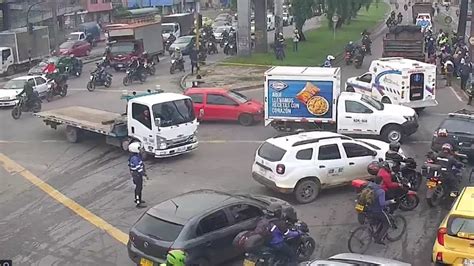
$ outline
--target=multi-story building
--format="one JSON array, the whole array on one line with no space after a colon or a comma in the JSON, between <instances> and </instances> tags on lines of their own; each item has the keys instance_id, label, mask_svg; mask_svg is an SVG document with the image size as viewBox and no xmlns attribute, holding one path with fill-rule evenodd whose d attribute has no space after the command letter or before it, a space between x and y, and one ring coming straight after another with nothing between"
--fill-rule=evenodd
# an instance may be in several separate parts
<instances>
[{"instance_id":1,"label":"multi-story building","mask_svg":"<svg viewBox=\"0 0 474 266\"><path fill-rule=\"evenodd\" d=\"M109 22L110 20L110 16L113 9L113 7L112 0L82 0L82 5L85 11L85 20L88 21Z\"/></svg>"}]
</instances>

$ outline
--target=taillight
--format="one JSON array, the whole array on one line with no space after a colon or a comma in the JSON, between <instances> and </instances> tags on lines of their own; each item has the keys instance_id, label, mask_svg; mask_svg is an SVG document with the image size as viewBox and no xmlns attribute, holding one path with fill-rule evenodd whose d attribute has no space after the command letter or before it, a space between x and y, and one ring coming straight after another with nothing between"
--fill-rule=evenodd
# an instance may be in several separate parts
<instances>
[{"instance_id":1,"label":"taillight","mask_svg":"<svg viewBox=\"0 0 474 266\"><path fill-rule=\"evenodd\" d=\"M445 242L444 240L444 236L445 236L447 232L447 228L441 227L443 228L439 228L437 234L437 240L440 245L444 246ZM441 260L442 262L442 257Z\"/></svg>"},{"instance_id":2,"label":"taillight","mask_svg":"<svg viewBox=\"0 0 474 266\"><path fill-rule=\"evenodd\" d=\"M285 165L283 164L278 164L276 167L276 172L281 175L285 173Z\"/></svg>"},{"instance_id":3,"label":"taillight","mask_svg":"<svg viewBox=\"0 0 474 266\"><path fill-rule=\"evenodd\" d=\"M436 256L436 261L441 262L443 261L443 257L442 252L438 252Z\"/></svg>"}]
</instances>

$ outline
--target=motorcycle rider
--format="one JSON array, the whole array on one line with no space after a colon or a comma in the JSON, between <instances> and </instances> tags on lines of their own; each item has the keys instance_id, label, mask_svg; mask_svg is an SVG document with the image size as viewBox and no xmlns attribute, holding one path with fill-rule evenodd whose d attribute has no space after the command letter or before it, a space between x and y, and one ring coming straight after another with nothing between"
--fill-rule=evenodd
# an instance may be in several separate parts
<instances>
[{"instance_id":1,"label":"motorcycle rider","mask_svg":"<svg viewBox=\"0 0 474 266\"><path fill-rule=\"evenodd\" d=\"M332 63L334 59L335 61L335 57L331 55L328 55L323 65L323 67L331 68L332 67Z\"/></svg>"},{"instance_id":2,"label":"motorcycle rider","mask_svg":"<svg viewBox=\"0 0 474 266\"><path fill-rule=\"evenodd\" d=\"M183 64L184 66L183 57L183 56L179 47L176 47L174 53L173 53L171 58L174 60L176 60L176 65Z\"/></svg>"},{"instance_id":3,"label":"motorcycle rider","mask_svg":"<svg viewBox=\"0 0 474 266\"><path fill-rule=\"evenodd\" d=\"M379 170L377 174L377 176L381 177L383 181L381 185L382 189L386 192L386 199L395 199L399 197L404 191L402 184L392 181L392 172L389 164L387 161L383 161Z\"/></svg>"},{"instance_id":4,"label":"motorcycle rider","mask_svg":"<svg viewBox=\"0 0 474 266\"><path fill-rule=\"evenodd\" d=\"M366 48L366 52L367 54L371 54L371 47L372 41L371 41L369 32L366 31L368 30L364 30L362 33L362 43L365 47Z\"/></svg>"},{"instance_id":5,"label":"motorcycle rider","mask_svg":"<svg viewBox=\"0 0 474 266\"><path fill-rule=\"evenodd\" d=\"M352 57L355 49L355 43L354 45L353 41L351 41L346 45L345 50L345 52L349 52L351 57Z\"/></svg>"},{"instance_id":6,"label":"motorcycle rider","mask_svg":"<svg viewBox=\"0 0 474 266\"><path fill-rule=\"evenodd\" d=\"M389 228L390 222L387 214L384 209L386 207L390 205L395 203L395 200L386 200L387 197L385 191L381 185L383 181L382 177L377 176L374 178L374 182L369 182L368 187L374 191L375 196L371 206L368 207L367 214L369 218L378 221L381 225L375 233L375 243L384 245L383 240Z\"/></svg>"},{"instance_id":7,"label":"motorcycle rider","mask_svg":"<svg viewBox=\"0 0 474 266\"><path fill-rule=\"evenodd\" d=\"M399 153L400 146L401 146L399 142L395 141L391 141L389 145L389 149L386 153L385 155L385 159L388 160L393 161L394 165L392 167L392 171L396 173L400 172L400 164L405 161L405 157Z\"/></svg>"},{"instance_id":8,"label":"motorcycle rider","mask_svg":"<svg viewBox=\"0 0 474 266\"><path fill-rule=\"evenodd\" d=\"M397 16L397 22L400 23L403 21L403 16L401 12L399 12Z\"/></svg>"},{"instance_id":9,"label":"motorcycle rider","mask_svg":"<svg viewBox=\"0 0 474 266\"><path fill-rule=\"evenodd\" d=\"M447 187L450 191L457 191L457 185L458 181L455 174L453 172L453 168L460 168L464 165L454 157L453 146L449 143L444 143L441 148L441 152L437 155L436 159L437 163L441 166L445 178L445 182Z\"/></svg>"},{"instance_id":10,"label":"motorcycle rider","mask_svg":"<svg viewBox=\"0 0 474 266\"><path fill-rule=\"evenodd\" d=\"M186 255L184 251L180 250L172 250L170 251L169 251L166 257L166 262L159 265L162 266L185 266Z\"/></svg>"},{"instance_id":11,"label":"motorcycle rider","mask_svg":"<svg viewBox=\"0 0 474 266\"><path fill-rule=\"evenodd\" d=\"M26 95L26 99L25 103L29 110L37 100L39 100L36 93L34 91L34 81L32 80L25 82L24 88L17 96L17 98L21 97L24 93Z\"/></svg>"},{"instance_id":12,"label":"motorcycle rider","mask_svg":"<svg viewBox=\"0 0 474 266\"><path fill-rule=\"evenodd\" d=\"M176 38L173 33L170 33L170 34L167 40L169 43L169 45L173 44L176 39Z\"/></svg>"},{"instance_id":13,"label":"motorcycle rider","mask_svg":"<svg viewBox=\"0 0 474 266\"><path fill-rule=\"evenodd\" d=\"M139 57L134 56L133 58L132 56L132 61L129 66L130 69L136 77L140 77L142 75L143 69L143 65Z\"/></svg>"},{"instance_id":14,"label":"motorcycle rider","mask_svg":"<svg viewBox=\"0 0 474 266\"><path fill-rule=\"evenodd\" d=\"M295 237L299 235L299 232L295 231L289 229L285 220L283 216L282 210L282 206L280 204L272 203L267 208L265 214L270 221L270 240L269 245L272 249L288 258L290 265L297 265L297 257L294 251L285 241L285 237Z\"/></svg>"}]
</instances>

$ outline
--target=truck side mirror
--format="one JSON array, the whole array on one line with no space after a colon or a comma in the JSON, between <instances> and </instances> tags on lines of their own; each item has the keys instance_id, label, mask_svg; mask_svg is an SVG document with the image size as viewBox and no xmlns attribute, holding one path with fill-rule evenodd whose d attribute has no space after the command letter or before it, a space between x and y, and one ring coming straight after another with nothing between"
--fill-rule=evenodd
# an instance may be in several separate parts
<instances>
[{"instance_id":1,"label":"truck side mirror","mask_svg":"<svg viewBox=\"0 0 474 266\"><path fill-rule=\"evenodd\" d=\"M377 156L377 153L374 149L372 152L372 156L375 156L373 157Z\"/></svg>"},{"instance_id":2,"label":"truck side mirror","mask_svg":"<svg viewBox=\"0 0 474 266\"><path fill-rule=\"evenodd\" d=\"M159 118L155 118L155 120L154 121L156 126L159 127L161 126L161 119Z\"/></svg>"}]
</instances>

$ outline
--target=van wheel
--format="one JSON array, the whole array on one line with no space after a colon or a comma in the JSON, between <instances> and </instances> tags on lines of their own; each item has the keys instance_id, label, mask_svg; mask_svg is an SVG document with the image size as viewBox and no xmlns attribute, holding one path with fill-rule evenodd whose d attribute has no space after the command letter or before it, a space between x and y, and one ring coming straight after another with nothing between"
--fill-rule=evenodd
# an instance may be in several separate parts
<instances>
[{"instance_id":1,"label":"van wheel","mask_svg":"<svg viewBox=\"0 0 474 266\"><path fill-rule=\"evenodd\" d=\"M351 86L347 86L346 88L346 92L355 92L354 88Z\"/></svg>"},{"instance_id":2,"label":"van wheel","mask_svg":"<svg viewBox=\"0 0 474 266\"><path fill-rule=\"evenodd\" d=\"M390 99L391 98L385 97L383 98L382 98L381 102L385 104L391 104L392 103Z\"/></svg>"},{"instance_id":3,"label":"van wheel","mask_svg":"<svg viewBox=\"0 0 474 266\"><path fill-rule=\"evenodd\" d=\"M401 127L397 125L389 125L382 130L381 135L383 140L390 143L391 142L393 141L397 142L401 142L403 138L403 131Z\"/></svg>"},{"instance_id":4,"label":"van wheel","mask_svg":"<svg viewBox=\"0 0 474 266\"><path fill-rule=\"evenodd\" d=\"M319 181L317 180L306 179L297 183L294 192L295 197L298 203L304 204L309 203L315 200L317 196L318 196L321 189L321 185Z\"/></svg>"}]
</instances>

